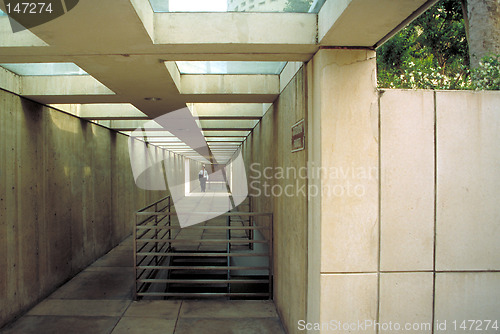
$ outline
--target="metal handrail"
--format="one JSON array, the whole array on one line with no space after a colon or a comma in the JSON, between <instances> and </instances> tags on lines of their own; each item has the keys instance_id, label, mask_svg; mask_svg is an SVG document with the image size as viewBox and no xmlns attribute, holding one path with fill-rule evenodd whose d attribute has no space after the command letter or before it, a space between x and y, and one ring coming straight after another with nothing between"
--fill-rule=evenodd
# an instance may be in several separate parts
<instances>
[{"instance_id":1,"label":"metal handrail","mask_svg":"<svg viewBox=\"0 0 500 334\"><path fill-rule=\"evenodd\" d=\"M163 250L171 248L171 244L168 242L171 238L171 230L169 229L162 233L163 228L171 226L171 215L161 217L157 215L150 215L145 219L139 221L139 212L143 212L148 209L154 208L156 214L162 212L171 213L171 197L167 196L139 210L136 214L136 225L133 231L134 242L133 245L134 251L135 295L135 299L137 299L136 295L148 282L141 282L142 277L146 274L146 279L151 279L155 274L155 270L143 268L139 269L145 262L147 266L151 266L153 263L157 266L162 264L163 257L160 254ZM150 235L153 241L144 243L140 248L137 244L143 240L146 235ZM152 256L144 256L140 261L137 255L142 253L157 253ZM144 227L142 233L138 234L138 227ZM151 229L155 229L154 230L151 236ZM168 238L164 241L166 235Z\"/></svg>"},{"instance_id":2,"label":"metal handrail","mask_svg":"<svg viewBox=\"0 0 500 334\"><path fill-rule=\"evenodd\" d=\"M150 204L143 208L138 210L137 212L141 212L145 211L145 210L155 206L160 203L164 201L168 201L167 205L171 204L170 203L170 195L168 195L156 201L151 204Z\"/></svg>"},{"instance_id":3,"label":"metal handrail","mask_svg":"<svg viewBox=\"0 0 500 334\"><path fill-rule=\"evenodd\" d=\"M212 215L215 213L213 212L177 212L179 211L173 212L154 212L148 211L150 212L138 212L135 214L140 216L157 215L159 216L164 215L166 216L171 215L175 215L179 214L190 215ZM274 215L270 212L248 212L234 211L230 211L232 212L228 212L217 214L219 216L253 216L251 217L260 216L270 216Z\"/></svg>"}]
</instances>

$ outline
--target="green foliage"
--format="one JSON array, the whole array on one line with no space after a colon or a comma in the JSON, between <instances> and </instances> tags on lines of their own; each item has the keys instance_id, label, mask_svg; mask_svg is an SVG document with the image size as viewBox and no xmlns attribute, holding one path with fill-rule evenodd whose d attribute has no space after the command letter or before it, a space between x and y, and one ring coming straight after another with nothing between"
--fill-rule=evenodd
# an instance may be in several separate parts
<instances>
[{"instance_id":1,"label":"green foliage","mask_svg":"<svg viewBox=\"0 0 500 334\"><path fill-rule=\"evenodd\" d=\"M480 62L478 67L472 70L472 88L479 90L500 90L500 55L491 54L484 57Z\"/></svg>"},{"instance_id":2,"label":"green foliage","mask_svg":"<svg viewBox=\"0 0 500 334\"><path fill-rule=\"evenodd\" d=\"M466 41L465 26L460 0L442 0L396 35L377 50L378 81L379 87L392 88L449 89L467 89L470 85L468 46Z\"/></svg>"},{"instance_id":3,"label":"green foliage","mask_svg":"<svg viewBox=\"0 0 500 334\"><path fill-rule=\"evenodd\" d=\"M307 13L313 1L314 0L288 0L284 9L285 12L298 12Z\"/></svg>"}]
</instances>

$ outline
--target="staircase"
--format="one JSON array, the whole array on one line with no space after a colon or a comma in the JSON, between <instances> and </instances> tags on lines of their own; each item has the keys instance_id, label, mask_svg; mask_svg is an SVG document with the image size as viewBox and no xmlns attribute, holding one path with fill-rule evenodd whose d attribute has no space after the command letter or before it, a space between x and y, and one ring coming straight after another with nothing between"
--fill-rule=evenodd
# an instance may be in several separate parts
<instances>
[{"instance_id":1,"label":"staircase","mask_svg":"<svg viewBox=\"0 0 500 334\"><path fill-rule=\"evenodd\" d=\"M135 299L198 299L202 298L219 299L272 299L272 215L267 213L235 212L228 212L221 216L201 224L182 229L166 218L176 215L168 210L156 212L143 210L138 221L135 232L136 289ZM261 217L259 225L253 224L254 217Z\"/></svg>"},{"instance_id":2,"label":"staircase","mask_svg":"<svg viewBox=\"0 0 500 334\"><path fill-rule=\"evenodd\" d=\"M212 295L216 297L227 292L227 284L219 282L227 279L227 265L228 267L227 257L200 256L193 252L191 256L182 255L180 256L174 254L171 258L171 263L169 277L170 281L165 290L170 293L172 298L187 297L196 298L202 296L208 296Z\"/></svg>"}]
</instances>

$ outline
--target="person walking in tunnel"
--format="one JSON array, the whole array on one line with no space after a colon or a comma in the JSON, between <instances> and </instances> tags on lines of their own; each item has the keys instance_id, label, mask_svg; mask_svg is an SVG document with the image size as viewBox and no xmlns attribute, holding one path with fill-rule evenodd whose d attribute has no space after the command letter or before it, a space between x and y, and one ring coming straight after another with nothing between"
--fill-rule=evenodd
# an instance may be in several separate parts
<instances>
[{"instance_id":1,"label":"person walking in tunnel","mask_svg":"<svg viewBox=\"0 0 500 334\"><path fill-rule=\"evenodd\" d=\"M206 183L208 180L208 173L205 168L205 165L203 165L202 169L199 173L199 175L198 175L201 188L201 191L204 192L205 192L206 188Z\"/></svg>"}]
</instances>

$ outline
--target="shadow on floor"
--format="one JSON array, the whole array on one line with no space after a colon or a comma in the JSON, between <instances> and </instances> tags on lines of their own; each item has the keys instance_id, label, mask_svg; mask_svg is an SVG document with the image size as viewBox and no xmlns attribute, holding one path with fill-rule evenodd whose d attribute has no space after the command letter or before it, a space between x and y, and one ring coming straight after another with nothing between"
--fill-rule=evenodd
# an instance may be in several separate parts
<instances>
[{"instance_id":1,"label":"shadow on floor","mask_svg":"<svg viewBox=\"0 0 500 334\"><path fill-rule=\"evenodd\" d=\"M168 334L172 333L179 334L224 334L228 333L273 334L285 333L272 301L232 301L160 300L132 302L132 296L134 284L132 238L129 238L72 279L14 323L0 331L6 334L125 334Z\"/></svg>"}]
</instances>

